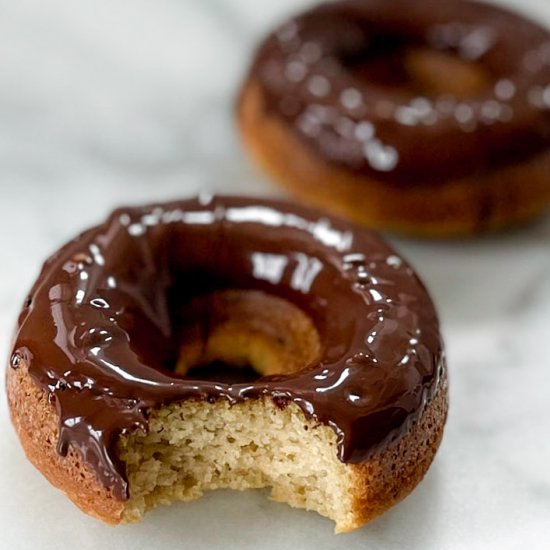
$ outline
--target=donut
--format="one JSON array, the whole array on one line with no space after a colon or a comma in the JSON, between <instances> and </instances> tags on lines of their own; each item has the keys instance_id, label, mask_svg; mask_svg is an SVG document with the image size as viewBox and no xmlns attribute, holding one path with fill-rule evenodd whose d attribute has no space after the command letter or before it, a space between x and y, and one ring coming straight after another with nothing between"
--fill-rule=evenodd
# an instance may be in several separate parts
<instances>
[{"instance_id":1,"label":"donut","mask_svg":"<svg viewBox=\"0 0 550 550\"><path fill-rule=\"evenodd\" d=\"M87 230L52 255L46 262L21 311L7 374L7 393L12 420L28 459L83 511L111 524L140 521L147 510L179 500L192 500L215 488L271 488L273 499L315 511L334 520L338 532L357 528L406 496L424 476L440 443L447 412L447 373L437 316L427 291L407 263L372 232L322 213L282 201L201 195L184 201L115 210L104 223Z\"/></svg>"},{"instance_id":2,"label":"donut","mask_svg":"<svg viewBox=\"0 0 550 550\"><path fill-rule=\"evenodd\" d=\"M524 222L546 211L550 198L550 34L536 24L499 7L462 0L348 0L319 5L283 24L260 45L237 99L237 119L246 149L269 176L298 198L380 230L429 237L451 237L477 234Z\"/></svg>"}]
</instances>

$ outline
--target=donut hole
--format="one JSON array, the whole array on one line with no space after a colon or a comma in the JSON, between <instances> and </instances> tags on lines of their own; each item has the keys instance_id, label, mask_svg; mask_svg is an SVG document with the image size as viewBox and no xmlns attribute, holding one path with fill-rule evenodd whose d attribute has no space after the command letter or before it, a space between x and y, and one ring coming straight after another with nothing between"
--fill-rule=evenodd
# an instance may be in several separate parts
<instances>
[{"instance_id":1,"label":"donut hole","mask_svg":"<svg viewBox=\"0 0 550 550\"><path fill-rule=\"evenodd\" d=\"M468 60L453 53L426 48L413 48L405 52L404 63L407 73L417 90L431 95L444 94L450 94L460 98L472 97L485 91L490 85L492 79L488 71L478 63Z\"/></svg>"},{"instance_id":2,"label":"donut hole","mask_svg":"<svg viewBox=\"0 0 550 550\"><path fill-rule=\"evenodd\" d=\"M222 361L212 361L211 363L193 366L185 374L185 378L194 380L209 381L227 384L238 384L255 382L262 377L260 373L248 364L236 366Z\"/></svg>"},{"instance_id":3,"label":"donut hole","mask_svg":"<svg viewBox=\"0 0 550 550\"><path fill-rule=\"evenodd\" d=\"M368 47L343 56L343 62L347 69L357 78L382 89L399 89L408 94L433 96L441 94L449 94L461 98L465 98L477 95L487 89L493 79L487 70L478 62L467 59L454 50L449 49L445 50L435 49L421 43L410 43L398 37L387 36L374 39Z\"/></svg>"},{"instance_id":4,"label":"donut hole","mask_svg":"<svg viewBox=\"0 0 550 550\"><path fill-rule=\"evenodd\" d=\"M299 371L318 360L321 352L320 338L313 322L301 309L287 300L256 290L226 290L194 298L182 307L177 316L181 319L179 356L174 371L178 375L188 378L230 383L250 382L264 376L291 374Z\"/></svg>"}]
</instances>

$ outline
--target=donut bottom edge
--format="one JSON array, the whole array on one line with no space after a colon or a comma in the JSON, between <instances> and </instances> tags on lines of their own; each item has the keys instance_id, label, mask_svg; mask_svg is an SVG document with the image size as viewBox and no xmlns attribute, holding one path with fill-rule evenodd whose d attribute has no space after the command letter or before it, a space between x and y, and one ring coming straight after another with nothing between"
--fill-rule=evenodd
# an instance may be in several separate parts
<instances>
[{"instance_id":1,"label":"donut bottom edge","mask_svg":"<svg viewBox=\"0 0 550 550\"><path fill-rule=\"evenodd\" d=\"M16 369L8 368L7 385L11 417L28 459L55 486L63 491L82 511L110 524L140 522L145 512L161 504L197 499L204 491L222 488L243 489L271 487L271 498L298 508L312 509L336 522L335 532L346 532L362 526L407 496L427 472L441 441L448 408L447 382L444 374L434 395L415 422L409 425L408 431L360 464L344 464L336 457L336 434L332 428L307 419L297 405L292 404L281 410L269 399L251 400L231 406L225 401L208 402L186 401L165 406L151 412L148 433L136 432L119 438L118 451L127 473L130 497L127 501L119 501L99 482L78 451L71 448L65 458L57 453L58 419L54 406L49 403L47 393L35 385L24 364Z\"/></svg>"},{"instance_id":2,"label":"donut bottom edge","mask_svg":"<svg viewBox=\"0 0 550 550\"><path fill-rule=\"evenodd\" d=\"M550 184L548 180L550 169L550 150L517 164L497 168L487 173L431 185L393 185L332 165L307 146L280 118L267 112L259 83L252 77L244 84L237 106L237 119L245 146L253 159L266 175L301 201L323 208L356 222L378 230L421 237L440 238L454 238L496 231L527 222L543 214L550 206Z\"/></svg>"}]
</instances>

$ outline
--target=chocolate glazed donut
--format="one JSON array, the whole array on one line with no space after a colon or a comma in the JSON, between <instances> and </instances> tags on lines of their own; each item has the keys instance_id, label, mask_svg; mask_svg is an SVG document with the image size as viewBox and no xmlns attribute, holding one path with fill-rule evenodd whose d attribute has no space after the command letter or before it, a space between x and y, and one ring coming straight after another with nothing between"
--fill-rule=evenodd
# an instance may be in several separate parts
<instances>
[{"instance_id":1,"label":"chocolate glazed donut","mask_svg":"<svg viewBox=\"0 0 550 550\"><path fill-rule=\"evenodd\" d=\"M546 209L550 196L550 35L538 25L497 7L463 0L352 0L323 4L280 26L259 48L239 98L238 117L246 145L259 164L280 183L297 196L377 228L431 236L449 236L491 230L528 219Z\"/></svg>"},{"instance_id":2,"label":"chocolate glazed donut","mask_svg":"<svg viewBox=\"0 0 550 550\"><path fill-rule=\"evenodd\" d=\"M145 510L155 505L154 498L139 496L138 477L164 452L157 438L152 455L133 469L137 442L168 433L172 420L192 422L192 414L244 414L256 407L269 412L270 423L287 415L298 427L301 453L307 457L322 434L329 441L320 452L348 485L334 497L344 512L286 495L274 495L297 506L312 508L336 520L340 531L357 527L407 494L424 475L439 444L447 411L446 371L437 317L430 298L410 267L388 246L369 231L311 210L282 202L205 196L190 201L116 210L104 223L81 234L48 259L21 312L8 374L8 393L12 418L30 460L84 510L112 523L139 519ZM198 322L200 331L213 332L214 317L231 317L230 309L247 293L252 293L251 304L267 304L274 319L283 310L290 329L275 329L269 317L253 327L252 343L266 335L284 350L291 350L285 364L297 360L297 366L265 368L255 382L235 383L191 377L174 371L191 324ZM234 440L243 429L234 418L221 428L224 440ZM186 479L175 498L194 498L202 492ZM241 445L239 452L259 453L276 444L264 441L263 446ZM260 478L239 487L277 485L277 480ZM182 453L194 451L189 434L179 446ZM215 296L204 311L188 305ZM259 307L254 307L244 317L262 316ZM175 453L174 433L165 448ZM303 334L293 349L290 342L295 334ZM237 485L224 481L203 488ZM246 325L249 319L237 319L237 325Z\"/></svg>"}]
</instances>

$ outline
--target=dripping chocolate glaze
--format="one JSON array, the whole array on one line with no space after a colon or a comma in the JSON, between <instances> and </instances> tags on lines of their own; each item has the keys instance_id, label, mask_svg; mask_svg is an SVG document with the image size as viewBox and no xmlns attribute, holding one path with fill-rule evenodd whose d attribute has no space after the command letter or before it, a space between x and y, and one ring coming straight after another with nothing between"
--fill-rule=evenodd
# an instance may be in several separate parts
<instances>
[{"instance_id":1,"label":"dripping chocolate glaze","mask_svg":"<svg viewBox=\"0 0 550 550\"><path fill-rule=\"evenodd\" d=\"M437 317L430 298L410 267L374 234L343 221L292 204L235 197L202 196L196 199L152 206L116 210L104 223L87 231L58 251L47 261L21 313L12 356L12 369L25 363L35 384L47 391L60 419L58 452L65 455L70 445L79 451L104 485L112 489L117 498L126 499L128 488L123 465L117 461L116 442L118 435L140 428L147 431L149 412L155 407L185 399L226 399L231 403L262 396L270 397L281 406L295 402L307 416L332 427L337 432L339 459L356 464L407 429L436 390L444 362ZM292 301L312 317L325 349L319 362L293 375L264 377L253 383L231 385L176 377L170 370L177 357L178 306L194 296L222 289L259 289Z\"/></svg>"},{"instance_id":2,"label":"dripping chocolate glaze","mask_svg":"<svg viewBox=\"0 0 550 550\"><path fill-rule=\"evenodd\" d=\"M323 158L344 168L395 184L433 184L450 179L485 172L547 152L550 145L550 34L532 22L497 7L463 0L351 0L323 4L284 24L262 44L253 63L250 80L260 84L265 112L281 118L310 149ZM435 95L414 93L398 83L381 86L376 77L362 76L350 67L362 60L384 66L388 51L417 47L448 53L478 65L490 79L487 89L464 99L446 93Z\"/></svg>"}]
</instances>

